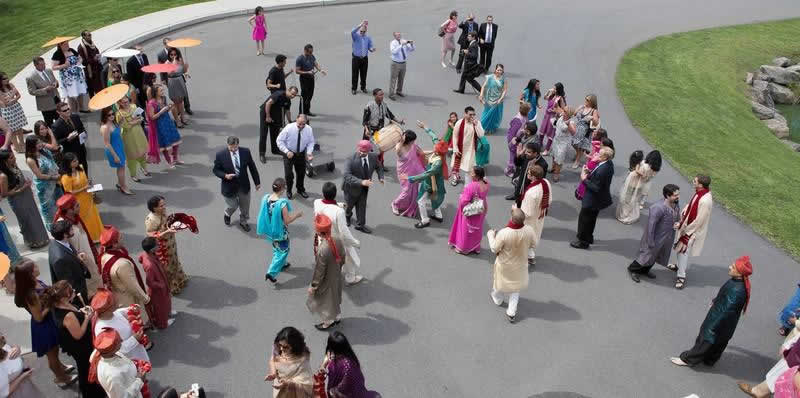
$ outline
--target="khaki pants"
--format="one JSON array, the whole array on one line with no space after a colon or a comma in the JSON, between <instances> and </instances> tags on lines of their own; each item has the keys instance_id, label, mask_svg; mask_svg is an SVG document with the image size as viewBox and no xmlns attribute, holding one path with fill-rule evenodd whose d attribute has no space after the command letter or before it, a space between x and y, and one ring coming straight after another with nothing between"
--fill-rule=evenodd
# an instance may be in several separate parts
<instances>
[{"instance_id":1,"label":"khaki pants","mask_svg":"<svg viewBox=\"0 0 800 398\"><path fill-rule=\"evenodd\" d=\"M389 95L392 96L396 93L403 93L403 85L406 69L406 64L393 61L391 65L390 72L390 76Z\"/></svg>"}]
</instances>

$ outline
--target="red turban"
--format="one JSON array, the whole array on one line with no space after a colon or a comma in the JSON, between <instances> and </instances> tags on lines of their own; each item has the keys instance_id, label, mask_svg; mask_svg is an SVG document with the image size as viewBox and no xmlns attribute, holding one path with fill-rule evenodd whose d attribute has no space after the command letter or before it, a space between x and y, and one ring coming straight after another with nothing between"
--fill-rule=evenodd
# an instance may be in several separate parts
<instances>
[{"instance_id":1,"label":"red turban","mask_svg":"<svg viewBox=\"0 0 800 398\"><path fill-rule=\"evenodd\" d=\"M331 222L330 218L323 214L316 215L314 220L316 232L320 234L330 234L331 230Z\"/></svg>"},{"instance_id":2,"label":"red turban","mask_svg":"<svg viewBox=\"0 0 800 398\"><path fill-rule=\"evenodd\" d=\"M742 275L745 285L746 291L746 299L745 304L742 311L743 313L746 311L750 298L751 286L749 278L753 271L749 256L745 255L740 257L735 260L734 265L735 269Z\"/></svg>"},{"instance_id":3,"label":"red turban","mask_svg":"<svg viewBox=\"0 0 800 398\"><path fill-rule=\"evenodd\" d=\"M331 228L332 222L330 218L323 214L319 214L315 216L314 223L317 236L314 242L314 249L315 257L317 254L317 246L320 239L325 239L328 243L328 244L337 264L342 265L345 259L340 254L331 235Z\"/></svg>"},{"instance_id":4,"label":"red turban","mask_svg":"<svg viewBox=\"0 0 800 398\"><path fill-rule=\"evenodd\" d=\"M120 238L120 231L113 226L109 225L105 225L100 237L100 242L101 246L106 247L112 246L118 242Z\"/></svg>"},{"instance_id":5,"label":"red turban","mask_svg":"<svg viewBox=\"0 0 800 398\"><path fill-rule=\"evenodd\" d=\"M96 293L91 301L91 306L93 310L97 313L103 313L114 308L114 297L112 293L108 289L104 288L98 288Z\"/></svg>"},{"instance_id":6,"label":"red turban","mask_svg":"<svg viewBox=\"0 0 800 398\"><path fill-rule=\"evenodd\" d=\"M93 341L93 345L97 352L92 355L90 359L90 366L88 380L93 383L98 383L97 368L102 355L106 355L116 352L122 341L118 332L112 328L104 328L101 332L96 335Z\"/></svg>"},{"instance_id":7,"label":"red turban","mask_svg":"<svg viewBox=\"0 0 800 398\"><path fill-rule=\"evenodd\" d=\"M447 153L449 148L449 144L445 141L438 141L435 145L434 147L434 151L439 154L443 155Z\"/></svg>"},{"instance_id":8,"label":"red turban","mask_svg":"<svg viewBox=\"0 0 800 398\"><path fill-rule=\"evenodd\" d=\"M357 145L357 149L361 152L370 152L372 149L372 144L367 140L360 140Z\"/></svg>"},{"instance_id":9,"label":"red turban","mask_svg":"<svg viewBox=\"0 0 800 398\"><path fill-rule=\"evenodd\" d=\"M69 193L65 193L57 200L56 205L59 209L66 210L73 208L77 202L77 198L73 194Z\"/></svg>"}]
</instances>

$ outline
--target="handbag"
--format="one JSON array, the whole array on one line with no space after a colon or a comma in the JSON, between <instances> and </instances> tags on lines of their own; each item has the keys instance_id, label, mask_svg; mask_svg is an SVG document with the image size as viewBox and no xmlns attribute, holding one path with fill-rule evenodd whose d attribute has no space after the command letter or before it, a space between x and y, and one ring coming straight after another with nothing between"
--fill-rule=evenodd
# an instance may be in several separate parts
<instances>
[{"instance_id":1,"label":"handbag","mask_svg":"<svg viewBox=\"0 0 800 398\"><path fill-rule=\"evenodd\" d=\"M482 214L485 210L485 205L483 200L476 195L475 195L469 204L465 205L462 209L462 214L466 217L474 216L475 215Z\"/></svg>"},{"instance_id":2,"label":"handbag","mask_svg":"<svg viewBox=\"0 0 800 398\"><path fill-rule=\"evenodd\" d=\"M443 26L440 26L438 29L437 36L440 37L444 37L445 35L445 31Z\"/></svg>"}]
</instances>

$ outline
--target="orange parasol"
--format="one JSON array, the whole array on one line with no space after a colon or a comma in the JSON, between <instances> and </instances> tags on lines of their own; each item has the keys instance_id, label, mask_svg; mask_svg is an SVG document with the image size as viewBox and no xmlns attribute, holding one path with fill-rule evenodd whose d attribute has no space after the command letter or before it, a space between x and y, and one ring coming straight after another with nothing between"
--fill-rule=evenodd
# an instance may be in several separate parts
<instances>
[{"instance_id":1,"label":"orange parasol","mask_svg":"<svg viewBox=\"0 0 800 398\"><path fill-rule=\"evenodd\" d=\"M4 253L0 253L0 280L5 278L8 274L10 269L10 260L8 256Z\"/></svg>"},{"instance_id":2,"label":"orange parasol","mask_svg":"<svg viewBox=\"0 0 800 398\"><path fill-rule=\"evenodd\" d=\"M201 40L189 38L180 38L167 42L167 45L171 47L184 48L194 47L203 44Z\"/></svg>"},{"instance_id":3,"label":"orange parasol","mask_svg":"<svg viewBox=\"0 0 800 398\"><path fill-rule=\"evenodd\" d=\"M100 91L91 98L89 102L89 108L93 110L99 110L105 108L114 104L126 95L129 90L129 86L126 84L116 84Z\"/></svg>"},{"instance_id":4,"label":"orange parasol","mask_svg":"<svg viewBox=\"0 0 800 398\"><path fill-rule=\"evenodd\" d=\"M178 67L174 64L165 63L163 64L152 64L142 67L141 70L148 73L170 73L175 71Z\"/></svg>"},{"instance_id":5,"label":"orange parasol","mask_svg":"<svg viewBox=\"0 0 800 398\"><path fill-rule=\"evenodd\" d=\"M65 41L69 41L74 39L77 37L75 36L58 36L47 42L41 46L42 48L51 47L59 44Z\"/></svg>"}]
</instances>

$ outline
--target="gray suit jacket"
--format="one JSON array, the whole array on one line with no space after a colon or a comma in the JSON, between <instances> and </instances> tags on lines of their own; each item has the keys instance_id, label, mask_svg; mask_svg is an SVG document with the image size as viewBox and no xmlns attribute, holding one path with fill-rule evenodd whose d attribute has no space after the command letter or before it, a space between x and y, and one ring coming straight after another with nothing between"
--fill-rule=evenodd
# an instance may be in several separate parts
<instances>
[{"instance_id":1,"label":"gray suit jacket","mask_svg":"<svg viewBox=\"0 0 800 398\"><path fill-rule=\"evenodd\" d=\"M49 262L52 283L62 280L67 281L76 292L80 293L85 300L89 300L86 281L91 275L85 265L79 259L76 254L65 247L55 240L51 240L48 250ZM91 252L86 255L92 255Z\"/></svg>"},{"instance_id":2,"label":"gray suit jacket","mask_svg":"<svg viewBox=\"0 0 800 398\"><path fill-rule=\"evenodd\" d=\"M367 155L369 167L365 175L362 165L362 159L357 152L352 157L348 159L345 168L342 187L343 192L345 196L354 197L359 197L362 193L367 192L367 188L361 185L361 180L371 180L374 172L377 171L379 180L384 180L384 174L383 168L379 166L377 155L374 152Z\"/></svg>"},{"instance_id":3,"label":"gray suit jacket","mask_svg":"<svg viewBox=\"0 0 800 398\"><path fill-rule=\"evenodd\" d=\"M38 71L34 70L26 79L26 83L29 94L35 97L38 111L51 111L56 109L56 99L58 96L58 90L47 90L46 88L49 84L53 84L58 88L58 82L50 68L45 68L44 73L51 79L50 83L46 82L40 75Z\"/></svg>"}]
</instances>

